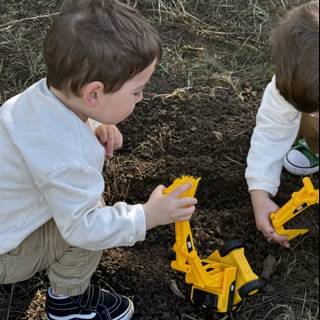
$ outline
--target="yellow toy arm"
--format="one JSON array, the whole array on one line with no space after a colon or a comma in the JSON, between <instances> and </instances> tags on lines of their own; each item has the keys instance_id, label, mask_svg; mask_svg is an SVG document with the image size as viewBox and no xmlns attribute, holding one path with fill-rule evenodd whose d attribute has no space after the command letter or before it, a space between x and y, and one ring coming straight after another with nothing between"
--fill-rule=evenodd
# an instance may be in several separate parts
<instances>
[{"instance_id":1,"label":"yellow toy arm","mask_svg":"<svg viewBox=\"0 0 320 320\"><path fill-rule=\"evenodd\" d=\"M197 253L194 247L194 245L190 225L189 221L185 221L181 222L176 222L175 225L176 237L176 241L173 248L176 253L176 260L172 262L172 268L186 273L190 272L190 266L186 263L189 256L196 257ZM164 190L164 194L169 194L179 186L187 183L191 183L192 187L181 195L181 198L194 196L200 180L201 178L196 179L190 176L184 176L181 178L179 178L174 181L173 184Z\"/></svg>"},{"instance_id":2,"label":"yellow toy arm","mask_svg":"<svg viewBox=\"0 0 320 320\"><path fill-rule=\"evenodd\" d=\"M176 241L173 247L176 254L176 259L171 264L172 269L186 273L186 283L191 284L201 289L208 287L220 288L224 279L222 269L221 271L217 263L215 266L214 277L207 271L205 266L203 266L202 261L199 257L195 248L189 221L175 222L175 227ZM191 176L184 176L176 179L171 186L164 190L164 194L169 194L178 187L189 182L193 186L181 195L181 198L186 197L194 197L198 185L201 178L197 179ZM236 270L234 270L234 274L236 274Z\"/></svg>"},{"instance_id":3,"label":"yellow toy arm","mask_svg":"<svg viewBox=\"0 0 320 320\"><path fill-rule=\"evenodd\" d=\"M315 204L319 204L319 190L315 190L310 178L303 178L304 187L300 191L293 193L291 200L276 212L271 215L271 220L274 228L276 232L280 235L287 236L289 241L295 238L308 232L308 229L298 229L286 230L284 226L285 224L296 217L306 209L311 206Z\"/></svg>"}]
</instances>

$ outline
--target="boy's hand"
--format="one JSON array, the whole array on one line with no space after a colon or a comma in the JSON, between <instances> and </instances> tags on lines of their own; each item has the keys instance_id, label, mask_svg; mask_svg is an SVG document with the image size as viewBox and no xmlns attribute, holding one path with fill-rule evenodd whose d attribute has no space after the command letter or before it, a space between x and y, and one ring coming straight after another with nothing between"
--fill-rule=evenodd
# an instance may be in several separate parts
<instances>
[{"instance_id":1,"label":"boy's hand","mask_svg":"<svg viewBox=\"0 0 320 320\"><path fill-rule=\"evenodd\" d=\"M273 240L278 243L287 248L291 247L290 246L289 242L286 236L281 236L276 233L272 225L270 218L271 213L276 212L279 208L270 198L268 192L261 190L252 190L251 193L251 198L254 211L257 229L262 232L267 240Z\"/></svg>"},{"instance_id":2,"label":"boy's hand","mask_svg":"<svg viewBox=\"0 0 320 320\"><path fill-rule=\"evenodd\" d=\"M103 125L105 124L101 125L95 130L95 134L99 140L101 144L105 147L105 155L108 157L112 157L114 151L119 149L122 147L123 143L123 137L121 133L118 128L114 125Z\"/></svg>"},{"instance_id":3,"label":"boy's hand","mask_svg":"<svg viewBox=\"0 0 320 320\"><path fill-rule=\"evenodd\" d=\"M160 225L164 225L173 223L177 221L185 221L190 220L192 216L195 211L195 205L197 204L197 200L194 198L178 198L181 194L193 186L189 183L181 186L177 188L172 192L168 195L164 195L163 192L165 188L164 186L159 186L154 190L149 199L143 206L145 213L147 226L147 230L148 230Z\"/></svg>"}]
</instances>

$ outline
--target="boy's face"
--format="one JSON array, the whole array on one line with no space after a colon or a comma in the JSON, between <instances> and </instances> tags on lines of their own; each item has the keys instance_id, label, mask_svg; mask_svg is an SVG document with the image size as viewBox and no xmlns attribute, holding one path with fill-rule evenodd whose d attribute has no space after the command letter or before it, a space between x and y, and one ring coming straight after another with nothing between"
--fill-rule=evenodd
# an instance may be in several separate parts
<instances>
[{"instance_id":1,"label":"boy's face","mask_svg":"<svg viewBox=\"0 0 320 320\"><path fill-rule=\"evenodd\" d=\"M129 80L117 91L113 93L104 93L102 89L96 93L96 102L95 107L91 109L89 117L104 124L117 124L125 119L133 112L135 105L143 99L143 90L145 86L150 79L155 70L157 62L156 59L152 64L143 71L135 76L135 77Z\"/></svg>"}]
</instances>

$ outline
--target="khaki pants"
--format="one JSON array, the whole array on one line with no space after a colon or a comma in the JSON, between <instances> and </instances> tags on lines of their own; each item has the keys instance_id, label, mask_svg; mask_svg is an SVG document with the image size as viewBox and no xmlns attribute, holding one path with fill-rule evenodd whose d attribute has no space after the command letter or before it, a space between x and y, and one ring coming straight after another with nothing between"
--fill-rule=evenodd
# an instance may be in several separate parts
<instances>
[{"instance_id":1,"label":"khaki pants","mask_svg":"<svg viewBox=\"0 0 320 320\"><path fill-rule=\"evenodd\" d=\"M303 137L306 141L309 147L314 153L319 154L319 118L317 117L313 117L308 114L303 113L302 117L300 131L299 135Z\"/></svg>"},{"instance_id":2,"label":"khaki pants","mask_svg":"<svg viewBox=\"0 0 320 320\"><path fill-rule=\"evenodd\" d=\"M101 257L102 251L90 251L70 246L64 240L61 236L54 221L50 220L49 222L42 226L27 238L14 250L0 256L0 284L8 284L26 280L30 278L37 272L47 269L51 286L55 294L71 296L81 295L89 285L91 277L96 269Z\"/></svg>"}]
</instances>

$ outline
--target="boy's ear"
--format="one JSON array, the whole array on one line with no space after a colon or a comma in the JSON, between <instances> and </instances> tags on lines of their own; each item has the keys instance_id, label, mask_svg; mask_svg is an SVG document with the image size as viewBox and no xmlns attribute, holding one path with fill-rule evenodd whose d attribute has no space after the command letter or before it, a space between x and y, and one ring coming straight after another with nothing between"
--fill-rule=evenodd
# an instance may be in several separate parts
<instances>
[{"instance_id":1,"label":"boy's ear","mask_svg":"<svg viewBox=\"0 0 320 320\"><path fill-rule=\"evenodd\" d=\"M97 106L99 97L104 93L104 86L102 82L97 81L93 81L85 85L82 90L82 97L84 101L87 105L91 107L95 107Z\"/></svg>"}]
</instances>

